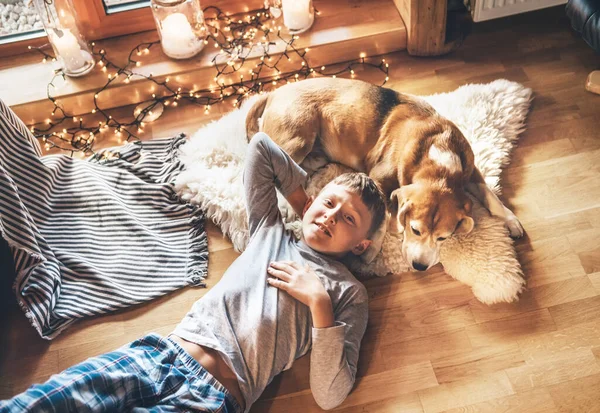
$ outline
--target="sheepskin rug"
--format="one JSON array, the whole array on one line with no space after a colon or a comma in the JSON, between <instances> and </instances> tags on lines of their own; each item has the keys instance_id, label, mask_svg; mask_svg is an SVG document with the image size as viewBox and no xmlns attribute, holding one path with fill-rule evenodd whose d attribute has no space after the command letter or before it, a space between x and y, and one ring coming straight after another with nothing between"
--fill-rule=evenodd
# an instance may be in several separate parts
<instances>
[{"instance_id":1,"label":"sheepskin rug","mask_svg":"<svg viewBox=\"0 0 600 413\"><path fill-rule=\"evenodd\" d=\"M200 129L181 147L179 156L187 168L177 177L176 190L183 200L199 205L231 240L236 250L244 251L248 238L245 205L242 187L242 174L247 143L245 128L246 113L256 98L251 98L239 109ZM488 84L472 84L463 86L452 92L423 97L441 114L453 121L462 131L471 144L475 155L475 163L484 176L489 187L499 194L499 177L503 166L508 164L511 151L524 127L532 95L531 90L517 83L506 80L497 80ZM515 301L525 286L523 274L507 230L500 219L490 216L486 209L475 201L473 208L475 227L470 234L450 238L442 245L441 262L447 274L471 287L476 298L486 304ZM383 239L381 251L368 263L358 258L349 259L347 264L354 273L360 276L397 274L410 270L401 253L402 235L387 233ZM326 160L308 157L302 166L309 172L310 178L307 192L314 195L333 177L346 171L345 167L335 164L326 164ZM287 227L298 235L300 230L299 222L282 198L280 204Z\"/></svg>"}]
</instances>

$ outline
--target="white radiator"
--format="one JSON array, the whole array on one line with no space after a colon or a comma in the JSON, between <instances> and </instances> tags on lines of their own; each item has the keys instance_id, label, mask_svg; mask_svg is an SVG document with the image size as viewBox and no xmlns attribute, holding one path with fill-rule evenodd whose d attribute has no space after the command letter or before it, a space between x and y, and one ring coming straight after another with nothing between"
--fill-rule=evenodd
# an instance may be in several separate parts
<instances>
[{"instance_id":1,"label":"white radiator","mask_svg":"<svg viewBox=\"0 0 600 413\"><path fill-rule=\"evenodd\" d=\"M473 21L478 22L493 19L526 12L567 3L567 0L471 0L471 12L473 16Z\"/></svg>"}]
</instances>

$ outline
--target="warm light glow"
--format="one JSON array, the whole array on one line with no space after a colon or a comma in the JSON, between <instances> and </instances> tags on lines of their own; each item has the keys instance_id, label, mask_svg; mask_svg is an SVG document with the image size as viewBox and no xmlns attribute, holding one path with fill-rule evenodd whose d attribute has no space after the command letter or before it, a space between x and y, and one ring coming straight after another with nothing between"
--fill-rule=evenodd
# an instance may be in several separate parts
<instances>
[{"instance_id":1,"label":"warm light glow","mask_svg":"<svg viewBox=\"0 0 600 413\"><path fill-rule=\"evenodd\" d=\"M229 58L218 63L214 60L212 64L218 73L214 78L216 85L212 84L206 89L194 84L192 88L184 84L174 92L173 87L165 86L171 81L170 76L164 77L163 82L153 79L153 74L133 73L130 68L134 65L139 68L143 62L131 60L123 67L104 61L104 49L100 50L101 57L96 63L107 76L106 84L93 95L95 100L99 98L99 94L115 79L122 73L125 77L124 82L128 84L134 74L149 81L147 90L135 90L136 97L141 101L143 96L152 95L152 100L147 100L138 105L145 109L140 111L137 106L133 112L136 117L133 123L122 123L116 120L107 121L105 125L99 121L98 128L93 130L99 132L103 129L113 128L115 134L119 136L123 132L128 139L137 137L130 132L129 128L136 128L138 133L144 132L144 121L150 122L159 117L165 107L170 106L176 107L182 96L197 104L205 104L204 115L210 115L210 106L206 102L221 103L229 96L236 98L231 100L233 108L239 106L240 99L254 94L263 94L270 88L269 83L275 88L280 86L283 79L287 83L300 80L300 74L305 79L309 73L324 75L326 66L312 68L305 55L310 51L309 47L297 49L291 44L300 37L294 34L291 40L281 50L277 44L277 50L273 52L273 56L269 56L268 50L274 42L271 36L275 33L281 41L280 34L273 31L276 26L274 21L270 21L267 26L263 25L263 29L270 32L259 34L257 27L243 27L244 30L232 30L223 23L215 23L215 33L206 33L211 37L197 39L200 43L208 44L209 38L213 38L215 48ZM83 119L79 118L80 124L72 127L62 129L63 134L67 134L67 143L70 136L74 136L82 143L88 145L85 150L92 150L91 142L94 138L94 134L89 132L89 139L81 138L86 130L83 125ZM365 52L360 52L363 66L369 66L378 69L385 74L385 82L390 81L386 69L390 67L383 58L379 66L364 61L367 56ZM356 73L353 67L357 64L356 60L343 69L334 70L337 74L329 74L332 78L336 78L338 74L347 72L354 78ZM255 60L249 65L255 65L255 69L247 69L250 79L244 81L243 67L247 59L260 57L260 61ZM147 43L142 43L131 51L139 56L150 53ZM278 66L284 56L291 65L287 65L287 74L283 75ZM53 124L49 119L45 120L48 125L57 126L67 117L63 111L60 119L53 117ZM251 51L258 44L262 51L262 55L247 56L245 50ZM256 77L267 76L271 73L273 77L263 85ZM62 111L62 106L58 106L58 100L54 100L49 96L55 106L52 117L57 109ZM248 22L257 21L254 16L246 16ZM96 114L99 110L97 105L89 114ZM57 133L50 133L49 139L59 137ZM53 149L62 146L50 141ZM107 72L109 66L118 72L112 73ZM219 33L220 29L228 33L223 40L223 31ZM227 78L230 84L226 86L223 77ZM83 152L80 146L73 151ZM265 58L267 58L273 64L266 64ZM52 57L44 56L44 62ZM32 126L31 131L35 134L36 129ZM235 80L236 71L240 79ZM73 121L77 123L77 117L72 117ZM180 78L176 77L174 82L179 82ZM256 13L259 18L264 13ZM235 25L244 23L240 20ZM297 60L292 53L297 53ZM309 72L305 72L305 68L309 68ZM107 117L112 120L112 115Z\"/></svg>"}]
</instances>

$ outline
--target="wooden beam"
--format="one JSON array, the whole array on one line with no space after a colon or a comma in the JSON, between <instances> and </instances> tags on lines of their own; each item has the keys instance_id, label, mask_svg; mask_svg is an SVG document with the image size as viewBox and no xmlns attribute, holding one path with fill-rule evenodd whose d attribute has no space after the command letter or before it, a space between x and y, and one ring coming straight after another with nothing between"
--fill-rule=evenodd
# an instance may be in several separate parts
<instances>
[{"instance_id":1,"label":"wooden beam","mask_svg":"<svg viewBox=\"0 0 600 413\"><path fill-rule=\"evenodd\" d=\"M450 40L446 38L448 19L448 13L447 0L393 0L405 24L407 31L407 50L409 54L417 56L433 56L445 54L454 50L459 47L465 35L458 36L458 38Z\"/></svg>"}]
</instances>

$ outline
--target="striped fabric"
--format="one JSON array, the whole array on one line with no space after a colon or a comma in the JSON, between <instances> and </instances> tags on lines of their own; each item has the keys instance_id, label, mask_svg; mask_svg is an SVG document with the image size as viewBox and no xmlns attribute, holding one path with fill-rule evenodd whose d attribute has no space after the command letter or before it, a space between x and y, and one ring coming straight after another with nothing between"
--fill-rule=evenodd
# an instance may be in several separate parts
<instances>
[{"instance_id":1,"label":"striped fabric","mask_svg":"<svg viewBox=\"0 0 600 413\"><path fill-rule=\"evenodd\" d=\"M86 162L63 155L42 157L38 143L12 111L0 99L0 234L10 246L16 269L14 285L17 299L31 323L43 338L52 339L78 318L102 314L149 300L189 284L201 286L207 269L208 250L202 212L195 207L179 203L171 183L184 166L175 157L176 149L186 141L184 136L126 145L122 148L118 159L104 160L98 155Z\"/></svg>"}]
</instances>

